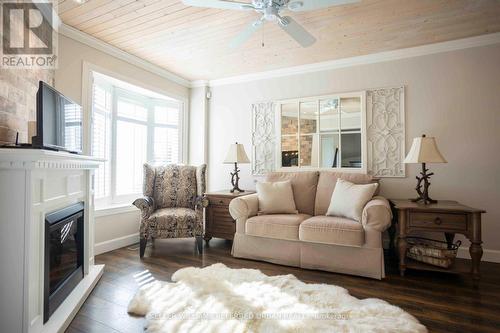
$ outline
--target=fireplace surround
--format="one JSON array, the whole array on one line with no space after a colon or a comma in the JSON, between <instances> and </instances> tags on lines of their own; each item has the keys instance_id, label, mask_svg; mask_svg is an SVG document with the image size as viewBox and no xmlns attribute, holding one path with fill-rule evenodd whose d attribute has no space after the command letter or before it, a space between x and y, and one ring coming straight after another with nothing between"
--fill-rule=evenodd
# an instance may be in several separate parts
<instances>
[{"instance_id":1,"label":"fireplace surround","mask_svg":"<svg viewBox=\"0 0 500 333\"><path fill-rule=\"evenodd\" d=\"M46 215L45 220L45 233L44 284L44 323L46 323L51 315L84 277L83 265L84 221L84 202L79 202Z\"/></svg>"},{"instance_id":2,"label":"fireplace surround","mask_svg":"<svg viewBox=\"0 0 500 333\"><path fill-rule=\"evenodd\" d=\"M104 266L94 264L94 204L92 178L94 170L99 167L100 161L88 156L34 149L0 149L0 213L0 264L3 268L0 272L0 331L22 333L63 333L102 275ZM49 271L53 268L52 279Z\"/></svg>"}]
</instances>

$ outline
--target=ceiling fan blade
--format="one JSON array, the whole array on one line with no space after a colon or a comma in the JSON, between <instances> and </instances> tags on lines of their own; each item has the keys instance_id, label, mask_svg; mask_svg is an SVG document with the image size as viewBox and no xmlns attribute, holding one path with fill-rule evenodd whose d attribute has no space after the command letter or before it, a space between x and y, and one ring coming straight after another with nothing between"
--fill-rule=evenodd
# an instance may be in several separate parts
<instances>
[{"instance_id":1,"label":"ceiling fan blade","mask_svg":"<svg viewBox=\"0 0 500 333\"><path fill-rule=\"evenodd\" d=\"M316 42L316 38L306 31L303 27L290 17L286 16L278 20L278 25L294 39L303 47L307 47L310 46Z\"/></svg>"},{"instance_id":2,"label":"ceiling fan blade","mask_svg":"<svg viewBox=\"0 0 500 333\"><path fill-rule=\"evenodd\" d=\"M220 9L245 10L253 10L254 8L252 4L246 3L230 1L220 0L182 0L183 4L190 6L199 7L213 8Z\"/></svg>"},{"instance_id":3,"label":"ceiling fan blade","mask_svg":"<svg viewBox=\"0 0 500 333\"><path fill-rule=\"evenodd\" d=\"M313 10L325 8L329 7L350 4L359 2L362 0L291 0L288 4L288 9L296 12Z\"/></svg>"},{"instance_id":4,"label":"ceiling fan blade","mask_svg":"<svg viewBox=\"0 0 500 333\"><path fill-rule=\"evenodd\" d=\"M243 44L264 24L264 20L258 20L253 22L249 25L233 39L229 45L231 49L235 49L242 45Z\"/></svg>"}]
</instances>

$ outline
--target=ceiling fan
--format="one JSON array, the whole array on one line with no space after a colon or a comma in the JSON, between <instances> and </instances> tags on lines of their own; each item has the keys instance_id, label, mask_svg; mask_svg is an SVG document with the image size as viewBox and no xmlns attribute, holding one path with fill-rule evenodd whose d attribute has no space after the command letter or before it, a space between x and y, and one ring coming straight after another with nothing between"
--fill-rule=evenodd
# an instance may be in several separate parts
<instances>
[{"instance_id":1,"label":"ceiling fan","mask_svg":"<svg viewBox=\"0 0 500 333\"><path fill-rule=\"evenodd\" d=\"M261 14L261 18L253 22L238 35L234 38L230 44L230 48L237 48L250 38L263 24L266 21L275 22L287 33L303 47L308 47L316 42L316 38L308 32L290 16L281 16L284 11L298 12L314 10L340 5L355 3L361 0L253 0L249 3L221 0L182 0L185 5L200 7L237 10L253 10Z\"/></svg>"}]
</instances>

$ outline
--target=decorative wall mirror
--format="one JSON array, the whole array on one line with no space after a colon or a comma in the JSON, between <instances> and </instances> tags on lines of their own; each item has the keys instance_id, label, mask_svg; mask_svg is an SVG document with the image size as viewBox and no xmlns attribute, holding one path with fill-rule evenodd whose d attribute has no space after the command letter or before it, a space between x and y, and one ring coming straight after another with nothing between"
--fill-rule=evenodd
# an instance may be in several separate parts
<instances>
[{"instance_id":1,"label":"decorative wall mirror","mask_svg":"<svg viewBox=\"0 0 500 333\"><path fill-rule=\"evenodd\" d=\"M366 156L366 121L365 92L357 92L282 101L276 103L277 141L276 169L286 170L297 168L311 168L338 169L365 172L367 167Z\"/></svg>"}]
</instances>

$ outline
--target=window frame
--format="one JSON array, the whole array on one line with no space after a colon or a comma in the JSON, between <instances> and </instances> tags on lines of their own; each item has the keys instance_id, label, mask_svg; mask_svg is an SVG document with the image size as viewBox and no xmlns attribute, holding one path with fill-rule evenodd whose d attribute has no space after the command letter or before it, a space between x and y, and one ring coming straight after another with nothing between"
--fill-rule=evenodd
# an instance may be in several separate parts
<instances>
[{"instance_id":1,"label":"window frame","mask_svg":"<svg viewBox=\"0 0 500 333\"><path fill-rule=\"evenodd\" d=\"M110 93L110 109L108 113L105 109L95 111L94 97L94 81L93 79L90 91L91 96L91 100L90 109L88 117L89 125L84 127L88 129L88 150L87 155L93 156L92 151L94 138L93 134L94 126L94 120L95 112L100 114L106 119L104 120L109 120L110 124L111 132L113 131L113 90L112 92L113 86L106 82L100 82L99 84L101 88L103 88L106 94ZM95 199L96 181L96 172L93 172L92 184L94 191L94 199L99 203L101 202L101 198ZM112 133L108 133L105 138L110 140L110 157L113 152L113 142ZM111 162L104 158L102 162L110 162L109 171L111 178L112 169ZM108 185L110 188L109 190L111 194L112 189L112 185L111 180ZM107 199L110 196L102 197Z\"/></svg>"},{"instance_id":2,"label":"window frame","mask_svg":"<svg viewBox=\"0 0 500 333\"><path fill-rule=\"evenodd\" d=\"M275 103L275 134L275 167L276 171L284 172L326 170L342 172L361 173L367 173L368 168L367 163L367 130L366 125L367 121L366 102L366 91L354 91L356 92L335 93L324 95L297 98L280 100ZM343 167L340 162L340 166L335 168L318 166L300 166L300 139L301 135L300 130L300 103L314 102L317 106L317 119L316 132L312 134L308 133L303 135L308 135L317 136L319 142L322 134L327 134L329 133L321 133L320 100L333 99L350 98L351 97L359 97L361 104L361 161L362 163L361 168ZM290 167L282 167L282 156L281 143L282 136L281 131L282 127L281 118L281 106L284 104L292 104L296 104L297 116L297 136L299 159L299 165ZM341 121L341 115L339 118L339 146L341 143L342 129L340 125ZM319 159L321 156L321 144L318 144L317 153ZM342 150L340 148L338 160L342 161ZM293 134L288 135L293 137Z\"/></svg>"},{"instance_id":3,"label":"window frame","mask_svg":"<svg viewBox=\"0 0 500 333\"><path fill-rule=\"evenodd\" d=\"M116 185L117 169L117 123L119 120L146 125L147 131L147 145L146 160L150 163L154 163L154 134L155 128L176 128L178 131L178 163L182 164L186 162L187 154L187 131L186 127L188 122L186 108L187 100L176 97L172 97L162 92L138 84L133 80L128 80L122 77L116 77L104 71L90 70L90 81L87 89L88 95L88 111L85 119L88 125L86 127L88 133L85 139L86 149L86 154L92 155L94 112L93 88L95 83L96 84L106 89L111 95L111 128L110 177L109 184L110 188L109 193L106 197L95 198L95 205L97 209L108 209L112 207L125 206L131 206L130 202L142 194L142 189L136 193L118 195ZM121 116L118 115L117 105L119 99L130 100L132 103L139 102L138 104L146 107L148 112L146 121L138 120ZM172 101L162 99L153 97L147 97L139 93L115 86L106 81L95 77L94 73L105 75L154 92L173 99ZM154 106L176 107L179 111L178 125L156 123L154 119Z\"/></svg>"}]
</instances>

